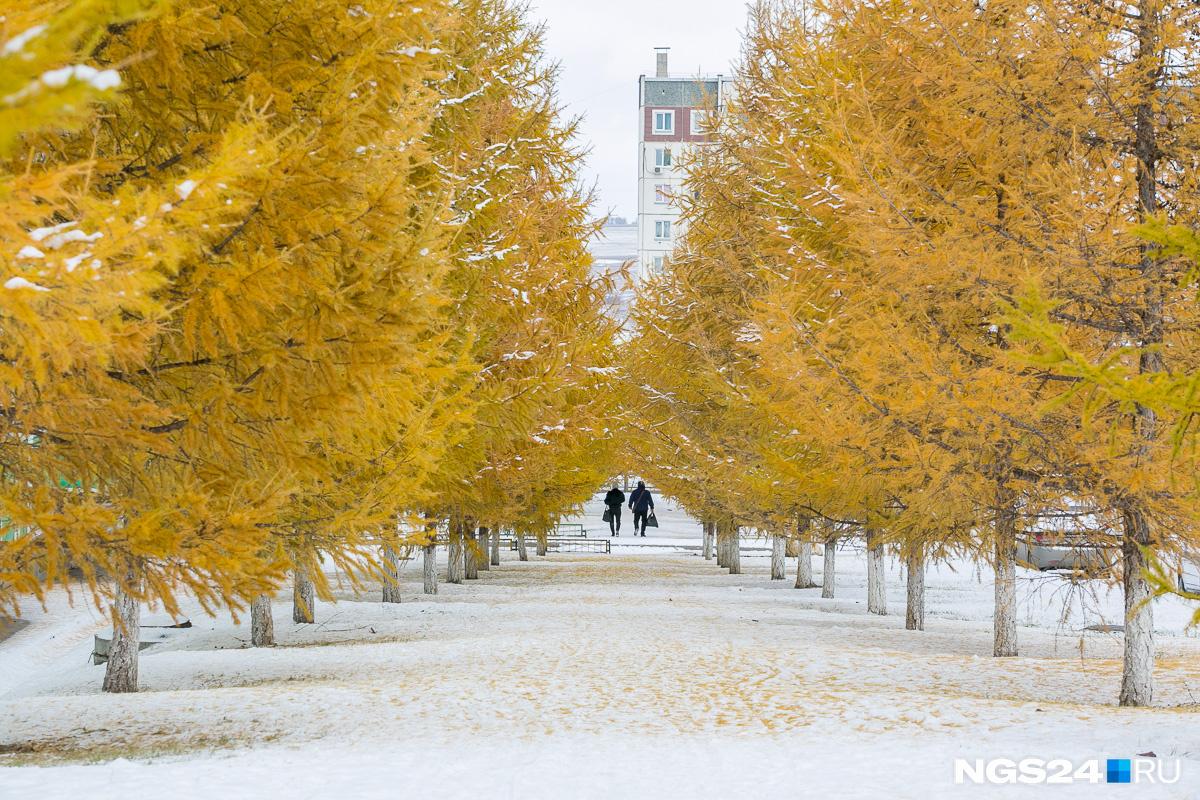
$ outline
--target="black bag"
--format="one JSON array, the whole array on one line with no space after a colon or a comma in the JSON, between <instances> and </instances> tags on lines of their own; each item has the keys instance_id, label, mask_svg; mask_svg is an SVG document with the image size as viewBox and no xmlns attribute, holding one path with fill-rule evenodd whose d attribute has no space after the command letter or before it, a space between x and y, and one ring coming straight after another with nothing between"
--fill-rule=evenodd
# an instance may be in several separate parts
<instances>
[{"instance_id":1,"label":"black bag","mask_svg":"<svg viewBox=\"0 0 1200 800\"><path fill-rule=\"evenodd\" d=\"M613 518L612 509L606 507L605 511L603 512L602 521L606 523L610 523Z\"/></svg>"},{"instance_id":2,"label":"black bag","mask_svg":"<svg viewBox=\"0 0 1200 800\"><path fill-rule=\"evenodd\" d=\"M653 510L651 510L648 515L645 522L645 527L652 528L658 528L659 524L656 518L656 516Z\"/></svg>"}]
</instances>

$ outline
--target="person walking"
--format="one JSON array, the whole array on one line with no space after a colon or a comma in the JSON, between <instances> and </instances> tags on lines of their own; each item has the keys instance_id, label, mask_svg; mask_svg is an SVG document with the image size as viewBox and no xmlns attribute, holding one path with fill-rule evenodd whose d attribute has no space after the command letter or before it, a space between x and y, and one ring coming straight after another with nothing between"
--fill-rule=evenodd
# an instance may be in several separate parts
<instances>
[{"instance_id":1,"label":"person walking","mask_svg":"<svg viewBox=\"0 0 1200 800\"><path fill-rule=\"evenodd\" d=\"M626 498L625 494L615 485L606 495L604 501L608 514L608 520L610 527L610 536L619 536L621 525L622 508Z\"/></svg>"},{"instance_id":2,"label":"person walking","mask_svg":"<svg viewBox=\"0 0 1200 800\"><path fill-rule=\"evenodd\" d=\"M637 487L631 494L629 500L629 507L633 511L634 531L635 536L639 535L639 519L640 521L640 536L646 537L645 530L649 513L655 508L651 493L646 487L644 482L639 481Z\"/></svg>"}]
</instances>

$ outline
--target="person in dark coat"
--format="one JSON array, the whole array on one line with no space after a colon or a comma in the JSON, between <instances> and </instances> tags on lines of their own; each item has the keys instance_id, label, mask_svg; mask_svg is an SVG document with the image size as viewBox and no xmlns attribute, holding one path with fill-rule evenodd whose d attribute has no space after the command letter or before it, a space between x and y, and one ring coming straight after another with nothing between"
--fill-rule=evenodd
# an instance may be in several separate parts
<instances>
[{"instance_id":1,"label":"person in dark coat","mask_svg":"<svg viewBox=\"0 0 1200 800\"><path fill-rule=\"evenodd\" d=\"M621 525L622 507L626 498L625 494L615 485L605 496L604 502L610 515L609 523L611 536L619 536Z\"/></svg>"},{"instance_id":2,"label":"person in dark coat","mask_svg":"<svg viewBox=\"0 0 1200 800\"><path fill-rule=\"evenodd\" d=\"M639 481L637 487L631 494L629 500L629 507L633 511L634 531L635 536L639 534L639 519L640 521L640 535L645 537L646 524L649 512L655 508L651 493L646 487L644 482Z\"/></svg>"}]
</instances>

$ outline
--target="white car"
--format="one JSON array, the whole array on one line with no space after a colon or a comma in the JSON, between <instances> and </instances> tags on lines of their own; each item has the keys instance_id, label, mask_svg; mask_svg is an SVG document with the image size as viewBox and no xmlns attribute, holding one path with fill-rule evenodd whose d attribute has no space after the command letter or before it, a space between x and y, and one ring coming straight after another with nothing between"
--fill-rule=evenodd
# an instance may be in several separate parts
<instances>
[{"instance_id":1,"label":"white car","mask_svg":"<svg viewBox=\"0 0 1200 800\"><path fill-rule=\"evenodd\" d=\"M1033 515L1028 528L1018 539L1018 561L1030 568L1042 571L1061 570L1093 577L1110 572L1120 561L1121 534L1112 529L1113 520L1107 519L1091 504L1072 497L1062 497L1054 505L1042 507Z\"/></svg>"},{"instance_id":2,"label":"white car","mask_svg":"<svg viewBox=\"0 0 1200 800\"><path fill-rule=\"evenodd\" d=\"M1103 574L1115 568L1120 563L1120 541L1118 535L1072 534L1033 532L1024 535L1018 542L1017 560L1025 566L1042 571L1063 570L1085 574L1091 576Z\"/></svg>"}]
</instances>

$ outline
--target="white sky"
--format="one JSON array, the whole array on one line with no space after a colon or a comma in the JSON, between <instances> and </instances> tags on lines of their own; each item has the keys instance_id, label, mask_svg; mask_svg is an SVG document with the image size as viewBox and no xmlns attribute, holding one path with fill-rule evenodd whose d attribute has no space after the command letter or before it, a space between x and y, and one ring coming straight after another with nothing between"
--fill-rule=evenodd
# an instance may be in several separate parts
<instances>
[{"instance_id":1,"label":"white sky","mask_svg":"<svg viewBox=\"0 0 1200 800\"><path fill-rule=\"evenodd\" d=\"M585 179L598 184L597 214L611 212L632 220L637 216L637 76L655 73L654 46L671 46L670 70L673 74L732 73L731 65L736 61L746 17L746 0L532 0L531 18L547 22L547 51L549 58L561 64L560 96L569 113L584 116L580 141L591 148Z\"/></svg>"}]
</instances>

